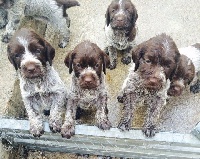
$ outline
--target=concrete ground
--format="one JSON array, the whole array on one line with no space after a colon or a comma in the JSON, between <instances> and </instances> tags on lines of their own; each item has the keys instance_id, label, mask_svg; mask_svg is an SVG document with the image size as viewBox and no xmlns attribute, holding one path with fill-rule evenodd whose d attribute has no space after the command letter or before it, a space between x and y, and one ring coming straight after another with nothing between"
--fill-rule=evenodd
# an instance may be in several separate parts
<instances>
[{"instance_id":1,"label":"concrete ground","mask_svg":"<svg viewBox=\"0 0 200 159\"><path fill-rule=\"evenodd\" d=\"M136 45L154 36L164 32L171 36L174 40L179 48L193 44L200 41L199 36L200 26L200 22L199 18L200 14L200 4L198 0L158 0L147 0L143 1L137 0L132 1L135 5L138 11L137 29L138 31L136 38ZM106 42L104 33L105 15L107 7L111 1L105 0L79 0L81 6L79 7L70 8L67 12L71 20L71 37L69 45L63 49L57 47L57 42L56 37L50 30L46 35L46 40L50 42L55 48L57 53L54 62L54 66L67 86L68 88L70 84L70 76L68 73L68 68L64 65L63 61L67 53L75 47L76 45L84 40L89 40L95 43L103 50ZM162 131L170 131L184 133L189 133L198 121L200 121L200 94L195 95L191 94L186 90L182 96L170 99L164 111L163 112L160 127ZM19 100L15 103L21 104L19 93L20 92L14 91L14 86L17 87L15 83L15 71L14 69L7 59L6 52L6 44L0 42L0 98L0 115L4 115L6 110L9 108L9 101L14 99ZM116 97L127 74L130 65L126 66L120 63L120 57L116 69L111 71L107 70L106 80L109 93L109 100L108 105L110 114L108 114L113 126L116 126L119 121L120 116L121 106L116 100ZM53 159L66 158L77 158L77 156L69 156L65 154L49 153L44 154L39 152L29 153L29 159L36 158L43 158L43 156ZM142 125L145 114L145 108L141 108L137 110L137 114L133 122L133 127L140 128ZM0 144L0 158L4 159L8 158L8 155L4 148L3 149ZM3 28L0 32L1 35L4 30Z\"/></svg>"}]
</instances>

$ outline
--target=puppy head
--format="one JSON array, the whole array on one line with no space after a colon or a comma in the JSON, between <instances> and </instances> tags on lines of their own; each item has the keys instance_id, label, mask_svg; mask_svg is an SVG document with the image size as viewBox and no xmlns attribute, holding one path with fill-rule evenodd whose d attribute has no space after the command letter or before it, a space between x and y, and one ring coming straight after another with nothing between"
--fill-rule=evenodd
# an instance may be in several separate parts
<instances>
[{"instance_id":1,"label":"puppy head","mask_svg":"<svg viewBox=\"0 0 200 159\"><path fill-rule=\"evenodd\" d=\"M132 55L133 61L135 64L135 71L139 71L138 72L144 81L144 86L148 89L155 90L159 90L166 81L167 79L171 79L177 67L177 63L179 59L180 54L175 44L172 39L168 36L164 34L160 35L152 38L147 41L140 44L136 49L132 51Z\"/></svg>"},{"instance_id":2,"label":"puppy head","mask_svg":"<svg viewBox=\"0 0 200 159\"><path fill-rule=\"evenodd\" d=\"M51 65L52 65L52 61L55 55L55 50L51 45L38 35L34 32L28 29L23 28L18 31L15 34L10 41L7 48L8 58L11 63L12 63L16 70L20 70L21 75L26 78L36 78L42 76L44 72L44 67L46 66L47 61Z\"/></svg>"},{"instance_id":3,"label":"puppy head","mask_svg":"<svg viewBox=\"0 0 200 159\"><path fill-rule=\"evenodd\" d=\"M135 7L131 1L129 0L113 0L110 5L109 4L105 17L106 15L106 23L108 27L109 25L110 24L113 29L126 29L126 30L134 27L135 25L135 23L138 17L137 11Z\"/></svg>"},{"instance_id":4,"label":"puppy head","mask_svg":"<svg viewBox=\"0 0 200 159\"><path fill-rule=\"evenodd\" d=\"M186 56L185 55L181 55L178 64L177 68L173 77L172 78L169 90L168 91L168 95L173 96L177 96L181 95L185 87L191 83L194 78L195 74L195 69L194 65L190 59Z\"/></svg>"},{"instance_id":5,"label":"puppy head","mask_svg":"<svg viewBox=\"0 0 200 159\"><path fill-rule=\"evenodd\" d=\"M71 72L74 71L75 77L78 78L79 84L81 88L86 89L95 89L100 84L101 80L101 75L103 71L105 75L106 73L106 67L108 67L110 63L110 61L108 55L103 52L97 45L88 41L84 41L76 46L74 50L69 52L66 57L64 62L65 64L69 69L69 73L73 73Z\"/></svg>"}]
</instances>

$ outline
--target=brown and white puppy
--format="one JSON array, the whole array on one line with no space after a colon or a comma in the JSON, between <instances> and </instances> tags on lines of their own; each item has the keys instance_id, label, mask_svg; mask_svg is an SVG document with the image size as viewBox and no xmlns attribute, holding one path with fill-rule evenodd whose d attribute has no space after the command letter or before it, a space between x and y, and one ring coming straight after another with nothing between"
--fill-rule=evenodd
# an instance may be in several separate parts
<instances>
[{"instance_id":1,"label":"brown and white puppy","mask_svg":"<svg viewBox=\"0 0 200 159\"><path fill-rule=\"evenodd\" d=\"M200 43L196 43L196 44L191 45L187 47L179 48L180 53L185 55L193 62L195 69L195 76L193 80L190 85L190 91L194 93L196 93L200 92Z\"/></svg>"},{"instance_id":2,"label":"brown and white puppy","mask_svg":"<svg viewBox=\"0 0 200 159\"><path fill-rule=\"evenodd\" d=\"M116 68L117 56L117 51L119 50L122 52L123 56L121 60L123 64L129 64L131 61L131 56L130 51L132 47L132 43L135 38L136 34L136 28L135 24L138 17L137 11L135 7L131 1L129 0L113 0L109 6L108 7L106 14L106 19L105 32L107 39L107 45L106 50L107 54L109 54L111 62L110 66L110 70Z\"/></svg>"},{"instance_id":3,"label":"brown and white puppy","mask_svg":"<svg viewBox=\"0 0 200 159\"><path fill-rule=\"evenodd\" d=\"M195 76L195 68L193 62L186 56L182 54L180 57L177 68L173 77L172 78L170 85L170 87L168 91L168 95L173 96L180 96L185 88L186 88L186 86L190 84L193 80Z\"/></svg>"},{"instance_id":4,"label":"brown and white puppy","mask_svg":"<svg viewBox=\"0 0 200 159\"><path fill-rule=\"evenodd\" d=\"M118 127L123 130L129 130L131 127L132 119L133 119L136 107L142 101L147 107L147 117L145 118L145 122L143 126L143 133L148 137L154 136L157 130L158 123L160 114L163 107L165 106L167 97L167 91L170 85L170 81L175 73L179 59L180 54L172 38L171 38L165 34L161 34L150 39L140 44L133 52L133 62L135 63L130 70L127 78L126 78L122 87L121 96L118 97L118 100L124 104L124 111L120 122Z\"/></svg>"},{"instance_id":5,"label":"brown and white puppy","mask_svg":"<svg viewBox=\"0 0 200 159\"><path fill-rule=\"evenodd\" d=\"M26 28L22 28L15 33L8 45L8 58L15 68L18 74L20 81L20 87L23 101L29 118L30 124L30 133L37 137L41 136L43 133L43 112L45 115L49 115L49 123L50 129L54 132L58 132L61 130L62 122L62 113L66 102L66 98L67 92L65 87L58 74L54 69L52 65L52 61L55 55L55 49L46 41L34 32Z\"/></svg>"},{"instance_id":6,"label":"brown and white puppy","mask_svg":"<svg viewBox=\"0 0 200 159\"><path fill-rule=\"evenodd\" d=\"M66 47L69 41L70 36L70 32L69 28L70 24L70 20L68 16L67 17L66 9L75 6L79 6L79 5L78 1L74 0L47 0L43 1L33 0L11 0L13 1L13 6L9 9L8 16L8 20L7 18L8 24L6 25L6 29L2 37L2 42L8 43L11 37L12 37L16 30L18 30L20 26L22 18L26 16L27 17L31 17L51 25L54 31L59 37L59 42L58 46L62 48Z\"/></svg>"},{"instance_id":7,"label":"brown and white puppy","mask_svg":"<svg viewBox=\"0 0 200 159\"><path fill-rule=\"evenodd\" d=\"M75 134L75 119L77 108L79 107L83 109L92 109L96 108L96 125L101 129L105 130L110 129L111 125L110 121L108 120L107 99L107 93L105 85L104 76L106 73L106 67L110 64L109 58L97 45L88 41L84 41L77 45L74 50L68 53L64 62L69 69L69 73L72 74L72 80L71 89L69 94L66 114L64 123L62 127L61 133L63 137L69 138Z\"/></svg>"}]
</instances>

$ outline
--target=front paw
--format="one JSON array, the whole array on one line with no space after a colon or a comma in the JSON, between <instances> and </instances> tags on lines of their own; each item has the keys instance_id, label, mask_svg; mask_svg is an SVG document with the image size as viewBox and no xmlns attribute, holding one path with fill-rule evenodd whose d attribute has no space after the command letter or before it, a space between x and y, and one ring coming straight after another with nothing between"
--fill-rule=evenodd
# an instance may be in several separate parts
<instances>
[{"instance_id":1,"label":"front paw","mask_svg":"<svg viewBox=\"0 0 200 159\"><path fill-rule=\"evenodd\" d=\"M123 57L121 60L122 63L128 65L130 62L131 64L131 57L129 56L127 57Z\"/></svg>"},{"instance_id":2,"label":"front paw","mask_svg":"<svg viewBox=\"0 0 200 159\"><path fill-rule=\"evenodd\" d=\"M118 96L117 99L119 103L123 103L123 96Z\"/></svg>"},{"instance_id":3,"label":"front paw","mask_svg":"<svg viewBox=\"0 0 200 159\"><path fill-rule=\"evenodd\" d=\"M117 64L116 60L115 60L111 63L109 63L111 64L107 67L111 70L115 69Z\"/></svg>"},{"instance_id":4,"label":"front paw","mask_svg":"<svg viewBox=\"0 0 200 159\"><path fill-rule=\"evenodd\" d=\"M155 125L150 125L148 126L144 126L142 130L142 131L146 137L151 137L155 136L156 132L157 132L156 127Z\"/></svg>"},{"instance_id":5,"label":"front paw","mask_svg":"<svg viewBox=\"0 0 200 159\"><path fill-rule=\"evenodd\" d=\"M12 36L13 35L6 33L8 34L2 35L2 42L7 43L9 42Z\"/></svg>"},{"instance_id":6,"label":"front paw","mask_svg":"<svg viewBox=\"0 0 200 159\"><path fill-rule=\"evenodd\" d=\"M118 128L122 130L123 131L128 130L129 131L131 127L131 123L129 119L122 119L118 125Z\"/></svg>"},{"instance_id":7,"label":"front paw","mask_svg":"<svg viewBox=\"0 0 200 159\"><path fill-rule=\"evenodd\" d=\"M200 92L200 83L199 79L196 83L190 86L190 92L195 93L193 94L198 93Z\"/></svg>"},{"instance_id":8,"label":"front paw","mask_svg":"<svg viewBox=\"0 0 200 159\"><path fill-rule=\"evenodd\" d=\"M49 125L50 129L53 133L60 132L61 131L62 123L62 119L50 119L49 121Z\"/></svg>"},{"instance_id":9,"label":"front paw","mask_svg":"<svg viewBox=\"0 0 200 159\"><path fill-rule=\"evenodd\" d=\"M30 123L30 133L35 137L39 137L43 134L44 134L43 124L42 121L33 121L31 122Z\"/></svg>"},{"instance_id":10,"label":"front paw","mask_svg":"<svg viewBox=\"0 0 200 159\"><path fill-rule=\"evenodd\" d=\"M70 36L69 35L65 37L62 37L60 41L59 42L58 46L61 48L65 48L68 44L70 39ZM71 33L67 33L69 34Z\"/></svg>"},{"instance_id":11,"label":"front paw","mask_svg":"<svg viewBox=\"0 0 200 159\"><path fill-rule=\"evenodd\" d=\"M62 137L69 139L71 138L71 136L75 135L75 125L72 123L65 122L62 127L61 129L61 133Z\"/></svg>"},{"instance_id":12,"label":"front paw","mask_svg":"<svg viewBox=\"0 0 200 159\"><path fill-rule=\"evenodd\" d=\"M98 123L97 122L97 127L103 130L109 130L111 128L111 124L109 120L107 119L108 120L103 120Z\"/></svg>"}]
</instances>

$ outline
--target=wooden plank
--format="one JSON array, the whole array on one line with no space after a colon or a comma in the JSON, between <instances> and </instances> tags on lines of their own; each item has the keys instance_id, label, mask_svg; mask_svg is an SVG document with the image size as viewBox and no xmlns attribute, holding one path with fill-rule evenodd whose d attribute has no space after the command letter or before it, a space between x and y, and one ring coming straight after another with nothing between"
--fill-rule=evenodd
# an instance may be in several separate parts
<instances>
[{"instance_id":1,"label":"wooden plank","mask_svg":"<svg viewBox=\"0 0 200 159\"><path fill-rule=\"evenodd\" d=\"M102 155L116 157L126 157L157 158L200 158L200 141L196 137L191 134L183 134L166 132L162 132L158 133L155 137L150 139L145 137L140 130L131 130L128 132L122 132L116 128L111 128L111 130L105 131L100 130L96 126L76 125L76 135L70 139L66 139L62 138L60 134L54 134L49 131L48 123L44 123L45 134L39 138L34 138L29 132L29 122L26 120L2 119L1 118L0 123L1 138L8 141L12 147L17 147L20 145L24 145L28 149L37 150L41 150L53 152L57 152L76 153L83 154Z\"/></svg>"}]
</instances>

